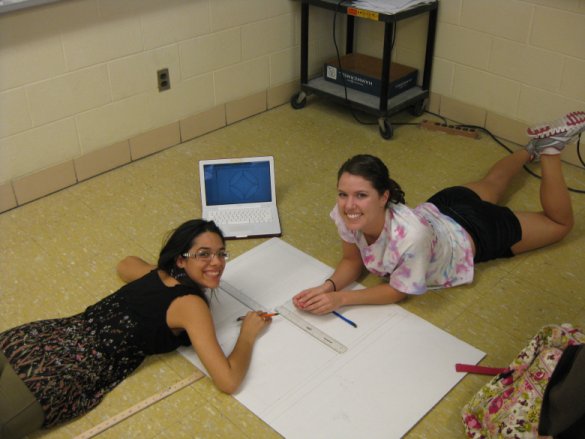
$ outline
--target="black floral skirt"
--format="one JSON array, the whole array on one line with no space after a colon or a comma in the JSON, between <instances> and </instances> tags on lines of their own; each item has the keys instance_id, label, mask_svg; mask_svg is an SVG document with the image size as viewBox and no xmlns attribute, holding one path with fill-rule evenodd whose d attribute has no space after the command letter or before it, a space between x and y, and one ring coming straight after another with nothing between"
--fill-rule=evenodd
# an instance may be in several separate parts
<instances>
[{"instance_id":1,"label":"black floral skirt","mask_svg":"<svg viewBox=\"0 0 585 439\"><path fill-rule=\"evenodd\" d=\"M17 374L39 402L45 414L44 427L49 427L69 420L87 412L98 404L108 392L140 365L145 356L138 350L127 350L114 356L104 353L98 335L81 313L71 317L33 322L6 331L0 334L0 348Z\"/></svg>"}]
</instances>

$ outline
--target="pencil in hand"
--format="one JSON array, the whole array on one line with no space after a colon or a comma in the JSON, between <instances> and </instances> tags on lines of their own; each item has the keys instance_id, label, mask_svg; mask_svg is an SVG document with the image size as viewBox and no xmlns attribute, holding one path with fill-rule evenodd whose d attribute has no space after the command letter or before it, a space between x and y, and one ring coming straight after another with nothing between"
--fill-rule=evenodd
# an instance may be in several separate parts
<instances>
[{"instance_id":1,"label":"pencil in hand","mask_svg":"<svg viewBox=\"0 0 585 439\"><path fill-rule=\"evenodd\" d=\"M273 313L261 313L260 316L263 317L271 317L279 315L278 311ZM237 318L237 321L242 321L244 320L246 316L241 316Z\"/></svg>"}]
</instances>

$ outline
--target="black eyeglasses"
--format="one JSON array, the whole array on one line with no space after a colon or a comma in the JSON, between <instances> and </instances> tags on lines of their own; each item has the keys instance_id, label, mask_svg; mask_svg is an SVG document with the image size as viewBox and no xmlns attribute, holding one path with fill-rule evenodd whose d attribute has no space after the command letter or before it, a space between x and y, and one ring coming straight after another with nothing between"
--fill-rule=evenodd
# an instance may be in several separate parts
<instances>
[{"instance_id":1,"label":"black eyeglasses","mask_svg":"<svg viewBox=\"0 0 585 439\"><path fill-rule=\"evenodd\" d=\"M229 252L223 249L216 252L211 251L206 249L201 249L193 253L183 253L182 256L186 258L192 258L206 262L210 262L214 257L218 257L217 258L224 261L229 259Z\"/></svg>"}]
</instances>

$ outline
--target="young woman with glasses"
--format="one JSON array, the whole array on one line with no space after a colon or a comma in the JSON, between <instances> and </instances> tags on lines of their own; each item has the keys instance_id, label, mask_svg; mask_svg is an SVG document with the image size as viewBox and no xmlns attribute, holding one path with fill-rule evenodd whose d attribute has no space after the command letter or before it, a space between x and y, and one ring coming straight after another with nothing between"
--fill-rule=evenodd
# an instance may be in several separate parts
<instances>
[{"instance_id":1,"label":"young woman with glasses","mask_svg":"<svg viewBox=\"0 0 585 439\"><path fill-rule=\"evenodd\" d=\"M229 256L221 230L211 221L196 219L182 224L170 236L162 249L156 267L132 255L118 263L118 274L128 284L75 316L29 323L0 333L0 438L18 438L38 429L50 427L84 414L98 404L104 396L137 368L148 355L170 352L182 345L192 345L216 386L223 392L232 393L239 387L248 369L253 346L258 336L271 320L260 312L249 312L243 320L239 337L232 352L226 357L218 343L205 290L217 288Z\"/></svg>"}]
</instances>

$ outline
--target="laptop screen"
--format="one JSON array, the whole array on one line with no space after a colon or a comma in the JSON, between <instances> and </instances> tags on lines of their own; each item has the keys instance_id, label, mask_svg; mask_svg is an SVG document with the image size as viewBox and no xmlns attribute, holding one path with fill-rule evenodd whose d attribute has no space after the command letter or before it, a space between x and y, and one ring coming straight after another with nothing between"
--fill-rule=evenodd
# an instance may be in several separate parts
<instances>
[{"instance_id":1,"label":"laptop screen","mask_svg":"<svg viewBox=\"0 0 585 439\"><path fill-rule=\"evenodd\" d=\"M213 206L219 205L268 202L272 201L271 191L270 164L267 160L250 162L211 164L204 165L205 194L207 205Z\"/></svg>"}]
</instances>

